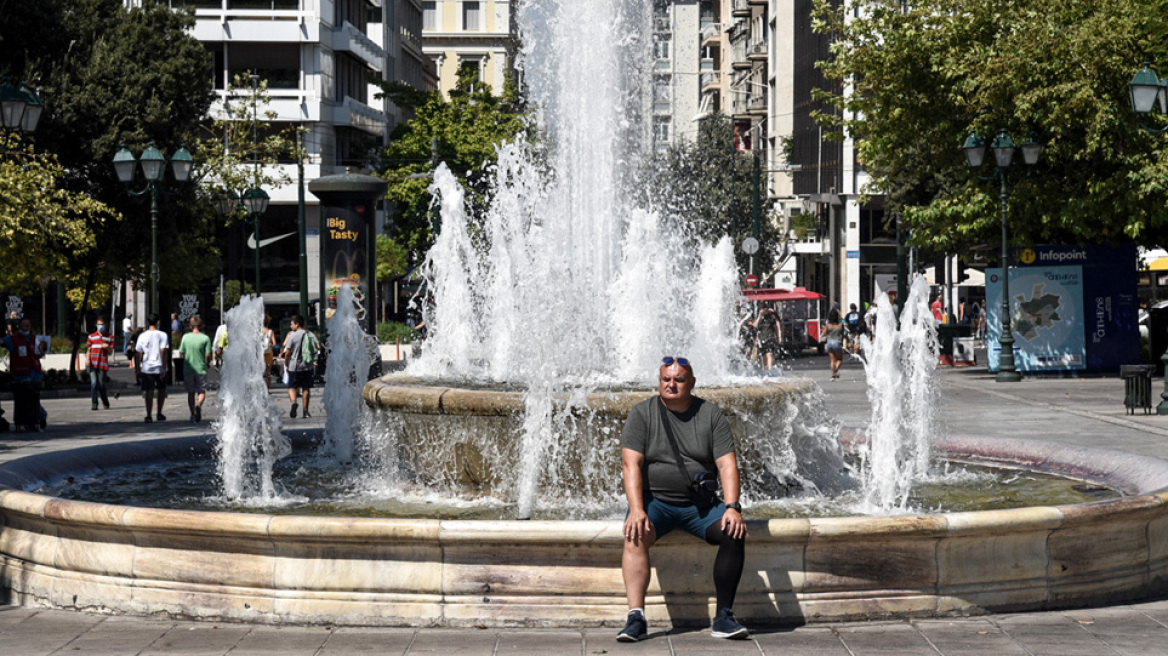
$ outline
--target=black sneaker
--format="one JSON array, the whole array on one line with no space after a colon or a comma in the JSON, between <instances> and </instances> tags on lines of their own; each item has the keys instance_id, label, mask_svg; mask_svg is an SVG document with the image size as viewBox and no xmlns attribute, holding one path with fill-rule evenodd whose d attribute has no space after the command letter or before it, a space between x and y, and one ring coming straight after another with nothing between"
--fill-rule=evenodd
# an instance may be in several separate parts
<instances>
[{"instance_id":1,"label":"black sneaker","mask_svg":"<svg viewBox=\"0 0 1168 656\"><path fill-rule=\"evenodd\" d=\"M194 415L194 420L196 423L201 422L201 405L196 405Z\"/></svg>"},{"instance_id":2,"label":"black sneaker","mask_svg":"<svg viewBox=\"0 0 1168 656\"><path fill-rule=\"evenodd\" d=\"M151 415L146 415L145 419L145 423L152 423L153 421L153 419Z\"/></svg>"},{"instance_id":3,"label":"black sneaker","mask_svg":"<svg viewBox=\"0 0 1168 656\"><path fill-rule=\"evenodd\" d=\"M742 639L749 636L749 630L737 622L731 609L727 608L719 612L713 623L711 635L716 638L731 639Z\"/></svg>"},{"instance_id":4,"label":"black sneaker","mask_svg":"<svg viewBox=\"0 0 1168 656\"><path fill-rule=\"evenodd\" d=\"M297 417L298 403L292 403L289 415L291 419Z\"/></svg>"},{"instance_id":5,"label":"black sneaker","mask_svg":"<svg viewBox=\"0 0 1168 656\"><path fill-rule=\"evenodd\" d=\"M647 634L647 622L643 614L638 611L629 611L627 618L627 623L623 630L617 635L617 641L624 642L636 642L645 638Z\"/></svg>"},{"instance_id":6,"label":"black sneaker","mask_svg":"<svg viewBox=\"0 0 1168 656\"><path fill-rule=\"evenodd\" d=\"M167 420L166 416L160 413L156 413L156 420L159 422L163 422Z\"/></svg>"},{"instance_id":7,"label":"black sneaker","mask_svg":"<svg viewBox=\"0 0 1168 656\"><path fill-rule=\"evenodd\" d=\"M96 411L98 410L98 406L95 404L93 404L91 408L92 411Z\"/></svg>"},{"instance_id":8,"label":"black sneaker","mask_svg":"<svg viewBox=\"0 0 1168 656\"><path fill-rule=\"evenodd\" d=\"M302 416L305 418L309 418L313 415L311 415L306 407L304 411Z\"/></svg>"},{"instance_id":9,"label":"black sneaker","mask_svg":"<svg viewBox=\"0 0 1168 656\"><path fill-rule=\"evenodd\" d=\"M189 422L191 423L195 423L196 422L196 418L194 413L191 413L189 418Z\"/></svg>"}]
</instances>

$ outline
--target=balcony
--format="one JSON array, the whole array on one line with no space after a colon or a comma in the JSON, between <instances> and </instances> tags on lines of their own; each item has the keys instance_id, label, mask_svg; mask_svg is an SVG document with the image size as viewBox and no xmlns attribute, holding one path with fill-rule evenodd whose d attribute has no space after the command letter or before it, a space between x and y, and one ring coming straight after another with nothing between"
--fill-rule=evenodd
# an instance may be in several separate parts
<instances>
[{"instance_id":1,"label":"balcony","mask_svg":"<svg viewBox=\"0 0 1168 656\"><path fill-rule=\"evenodd\" d=\"M762 6L766 6L769 0L748 0L748 4Z\"/></svg>"},{"instance_id":2,"label":"balcony","mask_svg":"<svg viewBox=\"0 0 1168 656\"><path fill-rule=\"evenodd\" d=\"M715 71L713 72L706 72L701 74L700 81L701 90L704 92L713 88L720 86L722 78L720 72Z\"/></svg>"},{"instance_id":3,"label":"balcony","mask_svg":"<svg viewBox=\"0 0 1168 656\"><path fill-rule=\"evenodd\" d=\"M733 0L731 12L732 16L749 16L752 14L752 10L750 0Z\"/></svg>"},{"instance_id":4,"label":"balcony","mask_svg":"<svg viewBox=\"0 0 1168 656\"><path fill-rule=\"evenodd\" d=\"M754 43L750 44L747 54L747 58L752 61L766 61L768 54L768 45L766 41L759 41Z\"/></svg>"},{"instance_id":5,"label":"balcony","mask_svg":"<svg viewBox=\"0 0 1168 656\"><path fill-rule=\"evenodd\" d=\"M384 70L387 53L375 42L346 20L341 28L334 32L332 46L335 51L344 52L349 52L359 59L363 61L374 70L380 72Z\"/></svg>"},{"instance_id":6,"label":"balcony","mask_svg":"<svg viewBox=\"0 0 1168 656\"><path fill-rule=\"evenodd\" d=\"M672 31L672 27L670 18L666 16L659 16L654 18L653 22L654 30L655 32L664 33L668 33Z\"/></svg>"},{"instance_id":7,"label":"balcony","mask_svg":"<svg viewBox=\"0 0 1168 656\"><path fill-rule=\"evenodd\" d=\"M752 64L748 58L748 48L744 41L734 45L732 52L732 57L731 62L732 68L737 69L751 68Z\"/></svg>"},{"instance_id":8,"label":"balcony","mask_svg":"<svg viewBox=\"0 0 1168 656\"><path fill-rule=\"evenodd\" d=\"M716 23L712 23L703 27L701 34L701 42L703 46L708 46L717 42L722 33L722 26Z\"/></svg>"},{"instance_id":9,"label":"balcony","mask_svg":"<svg viewBox=\"0 0 1168 656\"><path fill-rule=\"evenodd\" d=\"M761 115L765 116L767 112L767 108L768 104L766 95L761 94L759 95L751 95L747 104L747 113L754 115Z\"/></svg>"}]
</instances>

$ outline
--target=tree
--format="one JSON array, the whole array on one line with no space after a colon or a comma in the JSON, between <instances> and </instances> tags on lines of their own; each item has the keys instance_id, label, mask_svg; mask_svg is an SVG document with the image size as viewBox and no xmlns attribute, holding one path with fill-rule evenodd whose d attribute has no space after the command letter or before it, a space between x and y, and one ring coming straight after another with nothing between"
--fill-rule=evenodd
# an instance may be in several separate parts
<instances>
[{"instance_id":1,"label":"tree","mask_svg":"<svg viewBox=\"0 0 1168 656\"><path fill-rule=\"evenodd\" d=\"M0 258L5 263L0 269L0 288L20 293L28 293L48 277L61 274L67 267L69 253L88 253L93 247L93 225L99 225L114 218L110 208L86 195L62 189L58 183L65 173L53 154L37 153L16 135L6 137L0 160Z\"/></svg>"},{"instance_id":2,"label":"tree","mask_svg":"<svg viewBox=\"0 0 1168 656\"><path fill-rule=\"evenodd\" d=\"M396 280L404 275L409 267L409 255L404 246L383 234L378 234L376 243L377 253L377 267L376 271L378 280L387 283Z\"/></svg>"},{"instance_id":3,"label":"tree","mask_svg":"<svg viewBox=\"0 0 1168 656\"><path fill-rule=\"evenodd\" d=\"M526 129L526 115L513 80L509 76L502 96L495 96L488 87L468 72L462 75L448 102L437 92L421 92L400 83L381 83L384 94L400 107L415 108L415 117L395 131L385 152L384 168L379 174L389 182L386 198L396 204L398 211L392 238L408 250L412 262L420 261L434 238L428 175L439 162L445 162L467 190L472 213L487 202L491 165L496 159L496 146L520 137Z\"/></svg>"},{"instance_id":4,"label":"tree","mask_svg":"<svg viewBox=\"0 0 1168 656\"><path fill-rule=\"evenodd\" d=\"M1040 165L1029 178L1011 175L1010 228L1013 243L1168 242L1168 143L1139 130L1127 98L1127 84L1142 60L1149 58L1168 66L1168 5L1165 1L1083 0L1052 4L1038 0L932 0L865 3L857 16L831 0L817 0L815 30L833 36L830 60L820 63L826 77L846 84L844 95L817 94L831 102L836 112L817 116L827 127L842 127L856 138L857 157L874 179L872 192L886 194L890 218L901 208L918 245L959 253L977 244L1000 241L998 186L967 171L960 148L968 132L975 130L988 142L1001 127L1017 139L1032 130L1045 145Z\"/></svg>"},{"instance_id":5,"label":"tree","mask_svg":"<svg viewBox=\"0 0 1168 656\"><path fill-rule=\"evenodd\" d=\"M737 247L741 240L753 234L752 208L753 200L753 152L735 150L734 128L728 116L718 113L705 118L699 126L695 141L680 140L650 163L650 183L640 185L648 192L647 205L659 208L667 216L679 221L691 235L707 242L714 242L727 234L735 240L735 255L741 271L748 271L750 257ZM783 238L781 228L770 221L764 209L759 224L760 249L755 255L755 273L765 273L775 262L775 257L782 250Z\"/></svg>"},{"instance_id":6,"label":"tree","mask_svg":"<svg viewBox=\"0 0 1168 656\"><path fill-rule=\"evenodd\" d=\"M36 3L5 3L0 33L6 52L0 73L14 74L34 86L47 106L36 135L38 151L55 153L63 172L56 182L61 188L93 199L129 219L115 221L100 213L82 215L86 220L90 248L71 248L60 242L60 268L45 272L55 278L79 280L82 307L89 307L89 296L95 285L121 278L146 279L150 239L149 197L131 197L116 179L110 161L123 143L136 153L152 142L169 155L185 143L193 144L213 99L210 53L190 33L195 21L191 7L172 10L164 3L147 3L129 10L120 0L44 0ZM161 285L185 290L206 277L219 262L210 242L215 215L194 185L185 185L177 199L167 199L159 216L159 261L175 263L161 268ZM78 345L83 337L81 323L76 318L69 323Z\"/></svg>"}]
</instances>

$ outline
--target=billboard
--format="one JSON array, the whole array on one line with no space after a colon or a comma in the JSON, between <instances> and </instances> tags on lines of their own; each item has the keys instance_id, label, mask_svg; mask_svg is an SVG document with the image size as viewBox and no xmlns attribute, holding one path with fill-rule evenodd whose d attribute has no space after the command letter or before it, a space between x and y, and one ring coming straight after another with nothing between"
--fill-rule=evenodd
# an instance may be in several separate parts
<instances>
[{"instance_id":1,"label":"billboard","mask_svg":"<svg viewBox=\"0 0 1168 656\"><path fill-rule=\"evenodd\" d=\"M1082 266L1051 266L1047 267L1011 268L1009 282L1016 369L1023 372L1086 370L1087 359L1083 305L1084 284ZM990 370L997 371L1000 360L1000 350L1002 298L1002 269L987 269L987 357Z\"/></svg>"}]
</instances>

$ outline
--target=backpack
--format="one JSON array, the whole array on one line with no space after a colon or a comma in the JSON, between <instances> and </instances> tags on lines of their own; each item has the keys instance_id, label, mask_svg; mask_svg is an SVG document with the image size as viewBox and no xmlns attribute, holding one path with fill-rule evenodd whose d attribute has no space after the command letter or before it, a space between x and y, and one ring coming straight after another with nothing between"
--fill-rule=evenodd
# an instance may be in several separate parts
<instances>
[{"instance_id":1,"label":"backpack","mask_svg":"<svg viewBox=\"0 0 1168 656\"><path fill-rule=\"evenodd\" d=\"M305 330L305 335L302 339L300 357L301 361L306 364L314 364L317 360L319 351L317 337L311 332Z\"/></svg>"}]
</instances>

